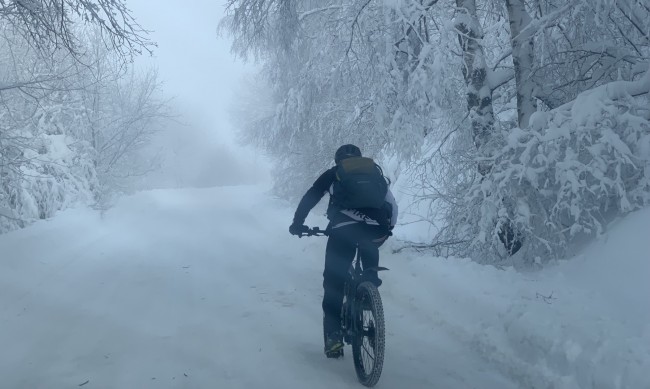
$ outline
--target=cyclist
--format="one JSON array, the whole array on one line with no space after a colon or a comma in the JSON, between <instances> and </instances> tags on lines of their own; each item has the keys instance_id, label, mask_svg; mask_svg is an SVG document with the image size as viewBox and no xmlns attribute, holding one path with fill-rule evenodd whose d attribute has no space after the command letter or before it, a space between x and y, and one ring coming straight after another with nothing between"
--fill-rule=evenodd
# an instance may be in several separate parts
<instances>
[{"instance_id":1,"label":"cyclist","mask_svg":"<svg viewBox=\"0 0 650 389\"><path fill-rule=\"evenodd\" d=\"M298 206L289 230L291 234L299 236L310 229L303 223L311 210L322 198L327 193L331 194L327 212L329 223L327 227L328 235L323 276L324 295L322 305L324 315L323 324L326 357L333 358L342 357L343 339L341 329L341 314L344 292L344 285L349 267L353 260L358 246L364 270L378 266L379 256L378 248L386 241L395 225L398 211L397 205L380 168L368 158L363 158L360 149L356 146L349 144L339 147L335 154L335 166L324 172L302 198ZM360 162L371 162L372 169L376 169L383 182L385 194L381 190L358 194L357 197L368 196L377 196L376 192L380 192L380 207L346 208L340 205L345 201L339 201L347 195L337 182L342 182L340 166L354 162L351 158L355 158ZM376 271L364 271L364 277L377 286L382 285ZM370 171L368 180L374 179L374 172Z\"/></svg>"}]
</instances>

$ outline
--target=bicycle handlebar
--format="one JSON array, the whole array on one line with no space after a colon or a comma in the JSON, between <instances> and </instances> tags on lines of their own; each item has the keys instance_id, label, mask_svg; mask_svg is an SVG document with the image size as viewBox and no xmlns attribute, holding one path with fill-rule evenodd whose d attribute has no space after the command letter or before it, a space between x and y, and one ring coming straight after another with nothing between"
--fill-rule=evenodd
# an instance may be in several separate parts
<instances>
[{"instance_id":1,"label":"bicycle handlebar","mask_svg":"<svg viewBox=\"0 0 650 389\"><path fill-rule=\"evenodd\" d=\"M318 227L313 227L315 228L310 228L306 231L297 236L300 236L298 237L307 236L328 236L328 232L326 230L322 230Z\"/></svg>"}]
</instances>

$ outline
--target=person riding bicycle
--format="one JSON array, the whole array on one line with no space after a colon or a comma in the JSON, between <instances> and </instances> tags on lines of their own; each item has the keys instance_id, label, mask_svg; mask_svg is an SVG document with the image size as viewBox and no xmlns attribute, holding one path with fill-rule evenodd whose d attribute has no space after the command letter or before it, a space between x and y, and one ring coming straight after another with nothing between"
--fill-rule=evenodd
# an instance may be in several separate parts
<instances>
[{"instance_id":1,"label":"person riding bicycle","mask_svg":"<svg viewBox=\"0 0 650 389\"><path fill-rule=\"evenodd\" d=\"M356 145L347 144L338 148L335 154L335 166L324 172L314 183L301 199L289 230L291 234L300 236L310 230L304 223L311 209L316 206L326 193L331 194L327 212L329 223L326 230L328 235L323 276L324 295L322 305L324 315L323 324L325 344L325 354L329 357L337 357L342 355L343 342L340 317L344 294L344 285L349 267L355 256L358 246L362 263L364 269L377 268L379 259L379 248L391 234L396 223L398 210L396 202L380 167L369 158L363 158L360 150ZM364 271L364 278L377 286L382 285L376 271Z\"/></svg>"}]
</instances>

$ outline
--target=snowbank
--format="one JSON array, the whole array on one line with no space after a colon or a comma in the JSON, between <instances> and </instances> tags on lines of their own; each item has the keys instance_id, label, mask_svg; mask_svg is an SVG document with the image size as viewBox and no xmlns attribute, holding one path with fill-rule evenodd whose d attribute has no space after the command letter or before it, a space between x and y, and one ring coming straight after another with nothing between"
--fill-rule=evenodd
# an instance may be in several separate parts
<instances>
[{"instance_id":1,"label":"snowbank","mask_svg":"<svg viewBox=\"0 0 650 389\"><path fill-rule=\"evenodd\" d=\"M507 268L501 269L479 265L469 260L430 258L421 255L403 254L390 259L394 271L387 276L393 277L406 262L413 279L389 279L387 288L410 287L410 300L400 302L418 308L424 320L435 322L440 330L448 331L472 346L473 350L489 361L505 375L514 378L522 388L650 388L650 285L648 281L650 274L650 209L644 209L622 220L607 236L591 245L579 256L540 272L525 274Z\"/></svg>"}]
</instances>

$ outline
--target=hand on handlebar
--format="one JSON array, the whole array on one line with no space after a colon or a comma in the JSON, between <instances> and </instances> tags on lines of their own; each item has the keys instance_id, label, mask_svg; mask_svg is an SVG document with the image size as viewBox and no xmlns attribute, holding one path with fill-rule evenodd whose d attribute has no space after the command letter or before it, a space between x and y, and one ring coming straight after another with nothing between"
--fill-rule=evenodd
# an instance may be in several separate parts
<instances>
[{"instance_id":1,"label":"hand on handlebar","mask_svg":"<svg viewBox=\"0 0 650 389\"><path fill-rule=\"evenodd\" d=\"M289 232L293 235L297 235L298 237L307 236L322 236L327 235L326 230L322 230L317 227L313 228L309 228L308 226L293 223L289 228Z\"/></svg>"},{"instance_id":2,"label":"hand on handlebar","mask_svg":"<svg viewBox=\"0 0 650 389\"><path fill-rule=\"evenodd\" d=\"M321 230L319 227L309 228L308 231L302 236L327 236L328 234L329 233L325 230Z\"/></svg>"},{"instance_id":3,"label":"hand on handlebar","mask_svg":"<svg viewBox=\"0 0 650 389\"><path fill-rule=\"evenodd\" d=\"M306 233L309 231L309 227L305 225L296 223L293 223L289 228L289 230L290 234L295 235L302 236L302 234Z\"/></svg>"}]
</instances>

